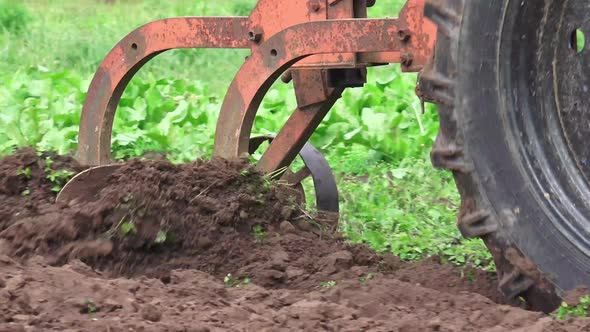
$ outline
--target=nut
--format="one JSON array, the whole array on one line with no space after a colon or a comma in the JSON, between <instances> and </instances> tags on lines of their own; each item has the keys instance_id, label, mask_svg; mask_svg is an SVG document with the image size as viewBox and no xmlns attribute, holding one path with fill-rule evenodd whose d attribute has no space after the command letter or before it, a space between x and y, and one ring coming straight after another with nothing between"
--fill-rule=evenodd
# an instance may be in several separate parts
<instances>
[{"instance_id":1,"label":"nut","mask_svg":"<svg viewBox=\"0 0 590 332\"><path fill-rule=\"evenodd\" d=\"M397 34L400 41L405 42L409 41L411 34L407 31L403 29L400 29Z\"/></svg>"},{"instance_id":2,"label":"nut","mask_svg":"<svg viewBox=\"0 0 590 332\"><path fill-rule=\"evenodd\" d=\"M248 39L254 42L258 42L260 41L262 37L262 33L258 31L252 30L248 32Z\"/></svg>"}]
</instances>

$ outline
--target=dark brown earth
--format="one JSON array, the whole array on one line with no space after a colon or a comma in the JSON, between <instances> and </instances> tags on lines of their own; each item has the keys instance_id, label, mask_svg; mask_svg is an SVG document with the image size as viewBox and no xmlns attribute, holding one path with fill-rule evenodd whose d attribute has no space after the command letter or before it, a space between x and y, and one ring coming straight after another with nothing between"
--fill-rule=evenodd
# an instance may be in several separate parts
<instances>
[{"instance_id":1,"label":"dark brown earth","mask_svg":"<svg viewBox=\"0 0 590 332\"><path fill-rule=\"evenodd\" d=\"M165 161L129 161L106 181L110 182L94 202L75 202L66 207L55 204L54 184L47 179L45 156L39 157L32 151L22 151L0 161L0 331L319 331L590 331L590 320L581 319L557 321L549 316L506 305L498 294L495 276L479 270L442 265L435 257L416 263L403 262L389 255L381 256L362 246L349 245L335 233L335 221L324 216L311 221L295 201L290 187L271 182L260 176L245 162L218 160L175 166ZM52 168L76 171L81 169L72 158L51 156Z\"/></svg>"}]
</instances>

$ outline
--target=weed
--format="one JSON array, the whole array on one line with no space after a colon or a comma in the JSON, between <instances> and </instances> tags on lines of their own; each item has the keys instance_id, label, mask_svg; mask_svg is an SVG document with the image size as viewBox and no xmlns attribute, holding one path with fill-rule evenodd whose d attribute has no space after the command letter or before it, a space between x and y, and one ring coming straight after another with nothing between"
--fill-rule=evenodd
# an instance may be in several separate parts
<instances>
[{"instance_id":1,"label":"weed","mask_svg":"<svg viewBox=\"0 0 590 332\"><path fill-rule=\"evenodd\" d=\"M332 280L333 281L330 281L320 282L320 287L325 289L329 289L335 287L337 284L337 282Z\"/></svg>"},{"instance_id":2,"label":"weed","mask_svg":"<svg viewBox=\"0 0 590 332\"><path fill-rule=\"evenodd\" d=\"M121 234L124 236L131 234L135 234L137 231L135 224L131 221L123 221L118 228L119 229Z\"/></svg>"},{"instance_id":3,"label":"weed","mask_svg":"<svg viewBox=\"0 0 590 332\"><path fill-rule=\"evenodd\" d=\"M493 269L493 260L481 240L463 240L455 224L458 207L459 197L452 179L450 175L433 169L427 159L404 159L395 167L389 164L381 162L356 170L365 176L341 176L339 180L342 208L340 227L352 242L365 243L382 252L389 251L405 260L415 260L434 255L441 256L443 260L458 265L473 265L489 269Z\"/></svg>"},{"instance_id":4,"label":"weed","mask_svg":"<svg viewBox=\"0 0 590 332\"><path fill-rule=\"evenodd\" d=\"M21 196L25 197L30 195L31 191L29 188L25 189L21 194Z\"/></svg>"},{"instance_id":5,"label":"weed","mask_svg":"<svg viewBox=\"0 0 590 332\"><path fill-rule=\"evenodd\" d=\"M273 181L271 177L265 176L263 176L262 179L262 184L261 188L263 189L263 192L267 192L272 189L273 185Z\"/></svg>"},{"instance_id":6,"label":"weed","mask_svg":"<svg viewBox=\"0 0 590 332\"><path fill-rule=\"evenodd\" d=\"M252 233L255 239L255 242L260 243L262 243L268 236L268 234L263 230L262 226L258 225L255 225L252 230Z\"/></svg>"},{"instance_id":7,"label":"weed","mask_svg":"<svg viewBox=\"0 0 590 332\"><path fill-rule=\"evenodd\" d=\"M75 173L71 171L67 170L54 170L56 171L51 171L47 176L47 177L53 184L52 191L57 192L59 192L63 187L72 177Z\"/></svg>"},{"instance_id":8,"label":"weed","mask_svg":"<svg viewBox=\"0 0 590 332\"><path fill-rule=\"evenodd\" d=\"M359 282L362 284L365 284L366 282L375 278L375 274L373 273L369 273L365 276L363 276L359 278Z\"/></svg>"},{"instance_id":9,"label":"weed","mask_svg":"<svg viewBox=\"0 0 590 332\"><path fill-rule=\"evenodd\" d=\"M167 232L160 230L157 234L154 242L157 244L161 244L165 242L166 242L167 238Z\"/></svg>"},{"instance_id":10,"label":"weed","mask_svg":"<svg viewBox=\"0 0 590 332\"><path fill-rule=\"evenodd\" d=\"M89 314L95 313L99 311L99 309L96 305L92 299L86 299L83 304L84 304L84 307L82 311L84 313L91 313Z\"/></svg>"},{"instance_id":11,"label":"weed","mask_svg":"<svg viewBox=\"0 0 590 332\"><path fill-rule=\"evenodd\" d=\"M579 305L571 306L564 302L561 305L553 315L558 319L564 319L572 317L587 317L590 309L590 296L586 295L579 300Z\"/></svg>"},{"instance_id":12,"label":"weed","mask_svg":"<svg viewBox=\"0 0 590 332\"><path fill-rule=\"evenodd\" d=\"M20 169L17 171L17 175L19 176L23 176L24 177L28 180L32 178L31 170L30 167L26 167L25 169Z\"/></svg>"},{"instance_id":13,"label":"weed","mask_svg":"<svg viewBox=\"0 0 590 332\"><path fill-rule=\"evenodd\" d=\"M238 288L243 285L247 285L247 284L251 283L251 278L247 277L240 281L240 279L235 277L231 274L227 274L224 278L224 284L226 288Z\"/></svg>"},{"instance_id":14,"label":"weed","mask_svg":"<svg viewBox=\"0 0 590 332\"><path fill-rule=\"evenodd\" d=\"M230 274L227 274L224 278L224 283L226 287L230 288L235 287L238 283L239 285L239 279L238 279L234 277Z\"/></svg>"},{"instance_id":15,"label":"weed","mask_svg":"<svg viewBox=\"0 0 590 332\"><path fill-rule=\"evenodd\" d=\"M475 282L475 276L473 272L472 271L468 271L465 275L465 276L469 282Z\"/></svg>"},{"instance_id":16,"label":"weed","mask_svg":"<svg viewBox=\"0 0 590 332\"><path fill-rule=\"evenodd\" d=\"M59 192L63 187L72 177L75 173L73 171L65 170L55 170L52 168L54 161L49 157L45 157L45 166L46 178L53 184L52 191Z\"/></svg>"}]
</instances>

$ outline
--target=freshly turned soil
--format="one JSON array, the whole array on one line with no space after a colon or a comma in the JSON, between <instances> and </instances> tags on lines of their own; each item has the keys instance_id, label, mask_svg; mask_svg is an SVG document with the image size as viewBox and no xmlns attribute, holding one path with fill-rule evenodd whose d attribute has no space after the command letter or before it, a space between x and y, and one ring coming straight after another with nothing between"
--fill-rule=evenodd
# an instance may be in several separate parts
<instances>
[{"instance_id":1,"label":"freshly turned soil","mask_svg":"<svg viewBox=\"0 0 590 332\"><path fill-rule=\"evenodd\" d=\"M590 321L583 319L557 321L546 315L507 305L498 293L495 275L475 269L443 265L435 257L414 263L404 262L390 255L378 255L365 246L348 244L336 231L336 221L325 218L312 220L293 199L293 189L260 176L247 162L216 159L175 166L167 161L128 161L107 180L108 186L91 202L73 202L67 206L55 204L55 193L46 175L45 156L37 156L33 151L25 150L0 160L0 331L295 331L590 331ZM51 156L53 169L82 170L72 158Z\"/></svg>"}]
</instances>

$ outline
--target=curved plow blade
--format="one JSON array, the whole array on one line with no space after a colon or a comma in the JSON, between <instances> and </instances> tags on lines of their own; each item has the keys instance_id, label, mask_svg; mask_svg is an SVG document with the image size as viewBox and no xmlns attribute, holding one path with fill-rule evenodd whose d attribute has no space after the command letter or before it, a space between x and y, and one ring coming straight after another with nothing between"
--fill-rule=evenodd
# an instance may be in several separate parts
<instances>
[{"instance_id":1,"label":"curved plow blade","mask_svg":"<svg viewBox=\"0 0 590 332\"><path fill-rule=\"evenodd\" d=\"M57 195L56 202L59 203L68 204L73 201L76 200L87 202L95 201L98 197L97 196L100 191L108 185L107 178L123 165L117 164L109 164L111 165L96 166L79 173L70 180Z\"/></svg>"}]
</instances>

